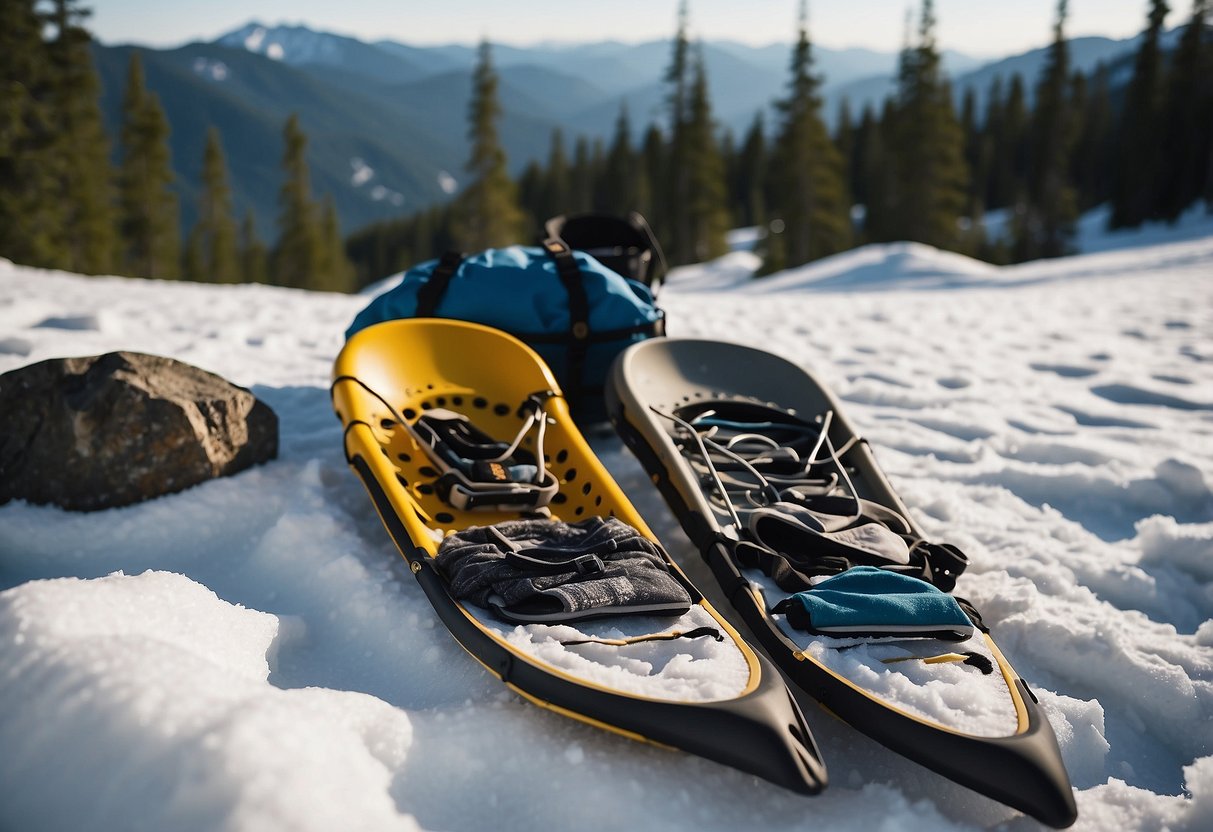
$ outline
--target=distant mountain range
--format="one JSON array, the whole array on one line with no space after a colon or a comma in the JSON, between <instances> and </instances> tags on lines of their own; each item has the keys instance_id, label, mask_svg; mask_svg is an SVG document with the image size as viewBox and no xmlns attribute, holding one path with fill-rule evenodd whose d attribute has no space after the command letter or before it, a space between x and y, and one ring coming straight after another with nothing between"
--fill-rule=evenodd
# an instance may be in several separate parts
<instances>
[{"instance_id":1,"label":"distant mountain range","mask_svg":"<svg viewBox=\"0 0 1213 832\"><path fill-rule=\"evenodd\" d=\"M308 157L316 195L332 194L345 231L411 212L446 198L458 189L467 153L467 115L476 49L465 45L422 47L389 41L371 43L297 26L266 26L254 21L212 41L164 50L140 49L148 87L160 97L172 129L171 148L182 200L182 225L192 225L207 125L215 124L221 132L239 215L251 209L263 239L275 238L283 122L294 111L309 139ZM519 171L529 160L546 158L554 128L562 128L569 153L575 136L609 139L622 106L638 136L652 120L661 120L665 90L661 79L670 55L669 41L628 44L611 41L567 46L492 47L504 113L499 132L513 168ZM739 136L760 112L768 114L769 103L784 93L791 45L750 46L733 42L706 42L702 46L717 123ZM815 46L816 70L822 77L826 116L832 122L844 97L856 118L867 105L878 107L891 92L898 55L862 49L833 50ZM986 64L961 52L945 52L944 63L959 97L970 86L983 97L993 79L1020 73L1031 86L1044 61L1045 48ZM103 88L102 109L112 135L117 135L126 70L133 47L97 45L94 49ZM1074 68L1086 70L1130 53L1135 42L1083 37L1070 43Z\"/></svg>"}]
</instances>

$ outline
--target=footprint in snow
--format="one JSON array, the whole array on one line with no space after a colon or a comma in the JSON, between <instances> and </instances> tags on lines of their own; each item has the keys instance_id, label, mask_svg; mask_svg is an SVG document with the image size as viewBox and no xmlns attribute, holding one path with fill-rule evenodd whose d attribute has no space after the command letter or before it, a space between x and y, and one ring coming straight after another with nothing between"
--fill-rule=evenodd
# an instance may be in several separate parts
<instances>
[{"instance_id":1,"label":"footprint in snow","mask_svg":"<svg viewBox=\"0 0 1213 832\"><path fill-rule=\"evenodd\" d=\"M1156 424L1118 417L1092 414L1073 408L1062 406L1055 406L1057 410L1072 416L1078 425L1084 427L1097 427L1143 429L1158 428Z\"/></svg>"},{"instance_id":2,"label":"footprint in snow","mask_svg":"<svg viewBox=\"0 0 1213 832\"><path fill-rule=\"evenodd\" d=\"M33 343L25 339L17 337L0 339L0 354L23 356L29 355L33 349Z\"/></svg>"},{"instance_id":3,"label":"footprint in snow","mask_svg":"<svg viewBox=\"0 0 1213 832\"><path fill-rule=\"evenodd\" d=\"M100 331L101 325L98 316L94 314L76 316L50 317L36 324L34 328L47 329L56 329L74 331Z\"/></svg>"},{"instance_id":4,"label":"footprint in snow","mask_svg":"<svg viewBox=\"0 0 1213 832\"><path fill-rule=\"evenodd\" d=\"M1097 369L1070 365L1037 363L1033 363L1029 366L1035 371L1052 373L1065 378L1084 378L1092 376L1099 372Z\"/></svg>"},{"instance_id":5,"label":"footprint in snow","mask_svg":"<svg viewBox=\"0 0 1213 832\"><path fill-rule=\"evenodd\" d=\"M874 373L868 372L853 377L849 377L849 381L853 384L863 380L871 380L883 384L898 387L904 389L913 389L912 385L901 379L878 373Z\"/></svg>"},{"instance_id":6,"label":"footprint in snow","mask_svg":"<svg viewBox=\"0 0 1213 832\"><path fill-rule=\"evenodd\" d=\"M972 441L990 439L994 434L991 430L972 424L968 424L927 417L918 417L908 420L924 428L967 442Z\"/></svg>"},{"instance_id":7,"label":"footprint in snow","mask_svg":"<svg viewBox=\"0 0 1213 832\"><path fill-rule=\"evenodd\" d=\"M1092 393L1116 404L1133 405L1151 405L1191 411L1206 411L1213 410L1213 404L1195 402L1175 396L1157 392L1126 384L1112 384L1091 387Z\"/></svg>"},{"instance_id":8,"label":"footprint in snow","mask_svg":"<svg viewBox=\"0 0 1213 832\"><path fill-rule=\"evenodd\" d=\"M1078 464L1095 467L1107 464L1112 458L1097 449L1084 448L1068 443L1060 443L1045 441L1026 441L1001 451L1001 456L1023 462L1045 465L1060 466Z\"/></svg>"}]
</instances>

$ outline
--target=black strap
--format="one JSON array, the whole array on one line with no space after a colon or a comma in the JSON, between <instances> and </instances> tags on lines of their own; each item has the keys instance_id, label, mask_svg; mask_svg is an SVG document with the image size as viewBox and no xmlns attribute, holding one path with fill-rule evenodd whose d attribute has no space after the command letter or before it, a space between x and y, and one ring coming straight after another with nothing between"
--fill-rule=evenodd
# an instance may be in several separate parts
<instances>
[{"instance_id":1,"label":"black strap","mask_svg":"<svg viewBox=\"0 0 1213 832\"><path fill-rule=\"evenodd\" d=\"M514 551L508 551L505 556L505 562L527 574L546 576L574 572L583 575L602 574L606 568L605 564L597 554L590 553L582 554L562 561L549 561L533 557Z\"/></svg>"},{"instance_id":2,"label":"black strap","mask_svg":"<svg viewBox=\"0 0 1213 832\"><path fill-rule=\"evenodd\" d=\"M794 565L789 558L766 547L750 541L731 541L733 555L739 565L745 568L756 568L773 579L780 588L787 592L793 593L809 589L812 585L810 578L839 574L854 565L846 558L828 555L807 559L801 559Z\"/></svg>"},{"instance_id":3,"label":"black strap","mask_svg":"<svg viewBox=\"0 0 1213 832\"><path fill-rule=\"evenodd\" d=\"M436 493L447 505L453 505L451 491L458 488L465 499L464 509L473 510L486 506L503 507L536 508L545 496L550 500L550 495L556 491L554 483L550 489L541 484L511 482L503 484L502 488L492 488L493 483L476 482L463 477L457 471L448 471L440 476L434 483Z\"/></svg>"},{"instance_id":4,"label":"black strap","mask_svg":"<svg viewBox=\"0 0 1213 832\"><path fill-rule=\"evenodd\" d=\"M858 564L845 554L845 550L817 546L813 552L798 553L794 556L778 552L750 540L731 541L733 556L742 567L759 569L774 580L781 589L792 593L805 590L812 586L811 578L838 574ZM955 568L962 561L967 564L967 558L959 549L949 544L937 544L920 541L911 547L909 565L888 564L880 568L923 580L946 592L954 588L956 579L964 567ZM819 538L817 543L831 543L827 538ZM974 622L978 627L982 626L978 615Z\"/></svg>"},{"instance_id":5,"label":"black strap","mask_svg":"<svg viewBox=\"0 0 1213 832\"><path fill-rule=\"evenodd\" d=\"M924 578L945 592L950 592L955 586L957 578L964 572L968 564L968 555L952 544L918 540L910 547L911 563L920 559L925 563L929 576Z\"/></svg>"},{"instance_id":6,"label":"black strap","mask_svg":"<svg viewBox=\"0 0 1213 832\"><path fill-rule=\"evenodd\" d=\"M447 290L450 281L464 259L464 255L456 251L445 251L427 280L418 290L416 313L416 317L433 317Z\"/></svg>"},{"instance_id":7,"label":"black strap","mask_svg":"<svg viewBox=\"0 0 1213 832\"><path fill-rule=\"evenodd\" d=\"M981 614L971 602L964 598L957 596L953 596L967 616L968 616L976 628L987 635L990 631L989 627L985 625Z\"/></svg>"},{"instance_id":8,"label":"black strap","mask_svg":"<svg viewBox=\"0 0 1213 832\"><path fill-rule=\"evenodd\" d=\"M664 311L657 308L657 320L608 330L592 330L585 340L589 344L607 343L638 334L642 334L648 337L657 337L665 334ZM559 333L515 333L516 337L530 344L566 344L570 335L566 332Z\"/></svg>"},{"instance_id":9,"label":"black strap","mask_svg":"<svg viewBox=\"0 0 1213 832\"><path fill-rule=\"evenodd\" d=\"M569 326L566 381L571 390L581 389L586 353L590 337L589 314L589 302L580 270L569 246L560 239L548 238L543 245L545 250L554 261L558 275L568 293L569 305Z\"/></svg>"}]
</instances>

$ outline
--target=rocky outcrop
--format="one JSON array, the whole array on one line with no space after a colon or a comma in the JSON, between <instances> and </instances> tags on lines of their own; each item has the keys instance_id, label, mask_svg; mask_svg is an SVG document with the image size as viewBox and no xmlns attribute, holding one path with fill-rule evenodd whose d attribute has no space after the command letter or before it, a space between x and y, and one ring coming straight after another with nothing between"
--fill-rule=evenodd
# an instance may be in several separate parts
<instances>
[{"instance_id":1,"label":"rocky outcrop","mask_svg":"<svg viewBox=\"0 0 1213 832\"><path fill-rule=\"evenodd\" d=\"M277 456L278 416L249 391L211 373L173 359L130 352L119 352L93 357L48 360L0 375L0 504L16 498L85 511L122 506L182 490L212 478L232 474Z\"/></svg>"}]
</instances>

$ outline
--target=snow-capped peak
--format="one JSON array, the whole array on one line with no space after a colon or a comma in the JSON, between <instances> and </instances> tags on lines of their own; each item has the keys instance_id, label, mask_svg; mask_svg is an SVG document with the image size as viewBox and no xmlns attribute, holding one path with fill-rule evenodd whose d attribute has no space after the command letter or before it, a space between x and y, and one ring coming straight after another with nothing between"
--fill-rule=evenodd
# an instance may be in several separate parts
<instances>
[{"instance_id":1,"label":"snow-capped peak","mask_svg":"<svg viewBox=\"0 0 1213 832\"><path fill-rule=\"evenodd\" d=\"M279 24L270 26L254 21L219 37L216 42L221 45L245 50L293 65L316 63L341 63L343 54L343 42L349 40L338 35L314 31L302 25Z\"/></svg>"}]
</instances>

